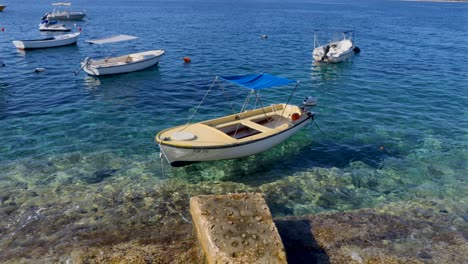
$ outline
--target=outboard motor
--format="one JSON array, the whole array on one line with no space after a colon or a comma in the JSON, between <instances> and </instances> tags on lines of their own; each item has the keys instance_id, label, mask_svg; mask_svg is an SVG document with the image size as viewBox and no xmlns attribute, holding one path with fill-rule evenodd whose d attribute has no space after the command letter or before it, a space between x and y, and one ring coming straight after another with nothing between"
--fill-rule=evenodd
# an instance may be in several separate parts
<instances>
[{"instance_id":1,"label":"outboard motor","mask_svg":"<svg viewBox=\"0 0 468 264\"><path fill-rule=\"evenodd\" d=\"M359 54L361 51L359 47L355 46L353 50L355 54Z\"/></svg>"},{"instance_id":2,"label":"outboard motor","mask_svg":"<svg viewBox=\"0 0 468 264\"><path fill-rule=\"evenodd\" d=\"M325 45L327 46L323 47L323 56L321 60L321 61L325 61L327 59L328 55L327 55L330 50L330 45Z\"/></svg>"},{"instance_id":3,"label":"outboard motor","mask_svg":"<svg viewBox=\"0 0 468 264\"><path fill-rule=\"evenodd\" d=\"M311 96L307 96L303 101L301 105L300 106L302 113L314 114L309 111L310 109L311 108L317 105L317 100L315 97Z\"/></svg>"}]
</instances>

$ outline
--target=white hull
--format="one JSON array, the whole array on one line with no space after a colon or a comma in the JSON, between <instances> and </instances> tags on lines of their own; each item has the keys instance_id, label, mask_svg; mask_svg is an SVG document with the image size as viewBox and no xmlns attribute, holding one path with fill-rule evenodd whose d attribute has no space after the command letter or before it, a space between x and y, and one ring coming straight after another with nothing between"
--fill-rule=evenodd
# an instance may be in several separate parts
<instances>
[{"instance_id":1,"label":"white hull","mask_svg":"<svg viewBox=\"0 0 468 264\"><path fill-rule=\"evenodd\" d=\"M83 20L83 18L87 15L83 12L55 12L57 13L52 13L48 15L47 14L47 19L52 20Z\"/></svg>"},{"instance_id":2,"label":"white hull","mask_svg":"<svg viewBox=\"0 0 468 264\"><path fill-rule=\"evenodd\" d=\"M323 62L336 63L345 61L349 59L354 55L354 51L351 49L347 51L348 52L338 54L331 56L327 56L323 61ZM314 56L313 56L315 61L322 61L323 56L323 52L321 53L315 53L314 51ZM318 47L321 49L322 49L322 47Z\"/></svg>"},{"instance_id":3,"label":"white hull","mask_svg":"<svg viewBox=\"0 0 468 264\"><path fill-rule=\"evenodd\" d=\"M77 33L67 34L53 37L44 39L32 40L17 40L13 41L13 43L17 49L32 49L47 48L63 46L74 44L77 42L77 38L78 38L80 34L79 32Z\"/></svg>"},{"instance_id":4,"label":"white hull","mask_svg":"<svg viewBox=\"0 0 468 264\"><path fill-rule=\"evenodd\" d=\"M91 60L87 62L81 62L84 71L90 75L98 76L105 75L118 74L139 71L158 64L161 57L164 53L164 50L155 50L143 52L130 54L118 57L96 60Z\"/></svg>"},{"instance_id":5,"label":"white hull","mask_svg":"<svg viewBox=\"0 0 468 264\"><path fill-rule=\"evenodd\" d=\"M64 32L71 31L71 28L69 28L62 24L41 24L43 23L39 24L39 30L42 31L51 31Z\"/></svg>"},{"instance_id":6,"label":"white hull","mask_svg":"<svg viewBox=\"0 0 468 264\"><path fill-rule=\"evenodd\" d=\"M351 58L354 54L354 49L355 47L351 39L345 39L344 40L332 42L322 46L317 47L313 51L313 57L314 61L332 63L336 63L345 61Z\"/></svg>"}]
</instances>

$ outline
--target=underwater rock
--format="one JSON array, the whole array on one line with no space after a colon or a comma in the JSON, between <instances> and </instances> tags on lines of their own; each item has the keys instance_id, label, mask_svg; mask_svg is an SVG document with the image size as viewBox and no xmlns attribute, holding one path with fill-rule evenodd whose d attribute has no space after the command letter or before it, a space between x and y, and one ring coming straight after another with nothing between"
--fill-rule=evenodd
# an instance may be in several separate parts
<instances>
[{"instance_id":1,"label":"underwater rock","mask_svg":"<svg viewBox=\"0 0 468 264\"><path fill-rule=\"evenodd\" d=\"M81 179L84 181L91 184L96 183L98 183L102 181L106 178L112 176L116 172L119 170L115 169L104 169L96 171L92 174L81 175Z\"/></svg>"}]
</instances>

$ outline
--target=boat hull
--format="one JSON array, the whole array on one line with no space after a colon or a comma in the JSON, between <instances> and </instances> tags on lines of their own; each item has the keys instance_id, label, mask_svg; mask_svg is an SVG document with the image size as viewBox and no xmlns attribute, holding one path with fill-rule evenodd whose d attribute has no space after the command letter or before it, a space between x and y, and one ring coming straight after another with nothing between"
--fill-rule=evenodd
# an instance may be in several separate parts
<instances>
[{"instance_id":1,"label":"boat hull","mask_svg":"<svg viewBox=\"0 0 468 264\"><path fill-rule=\"evenodd\" d=\"M354 45L352 40L348 39L343 40L329 43L326 45L317 47L313 51L313 57L314 61L321 62L332 63L336 63L345 61L351 58L354 54Z\"/></svg>"},{"instance_id":2,"label":"boat hull","mask_svg":"<svg viewBox=\"0 0 468 264\"><path fill-rule=\"evenodd\" d=\"M47 19L52 20L83 20L86 15L85 13L81 12L61 12L57 13L52 13L48 15L47 14Z\"/></svg>"},{"instance_id":3,"label":"boat hull","mask_svg":"<svg viewBox=\"0 0 468 264\"><path fill-rule=\"evenodd\" d=\"M311 122L313 115L307 115L304 119L289 128L271 136L250 141L232 145L201 147L174 147L160 142L159 146L163 154L171 165L175 167L184 166L195 162L219 160L232 159L249 156L263 152L285 141L305 126Z\"/></svg>"},{"instance_id":4,"label":"boat hull","mask_svg":"<svg viewBox=\"0 0 468 264\"><path fill-rule=\"evenodd\" d=\"M133 72L145 69L158 64L161 56L165 54L163 50L156 50L154 51L150 51L138 53L131 54L114 58L93 61L92 59L90 63L82 62L82 66L84 71L90 75L96 76L107 75L119 74ZM134 59L130 62L126 62L125 58L137 58L139 59Z\"/></svg>"},{"instance_id":5,"label":"boat hull","mask_svg":"<svg viewBox=\"0 0 468 264\"><path fill-rule=\"evenodd\" d=\"M17 49L34 49L49 48L76 44L77 40L78 36L79 38L80 33L72 33L46 39L38 40L17 40L13 41L13 43Z\"/></svg>"},{"instance_id":6,"label":"boat hull","mask_svg":"<svg viewBox=\"0 0 468 264\"><path fill-rule=\"evenodd\" d=\"M45 20L43 20L39 25L39 30L42 31L71 31L71 29L67 27L63 24L58 24L56 20L51 21Z\"/></svg>"},{"instance_id":7,"label":"boat hull","mask_svg":"<svg viewBox=\"0 0 468 264\"><path fill-rule=\"evenodd\" d=\"M6 7L6 5L0 5L0 12L4 10Z\"/></svg>"},{"instance_id":8,"label":"boat hull","mask_svg":"<svg viewBox=\"0 0 468 264\"><path fill-rule=\"evenodd\" d=\"M323 52L322 54L318 53L314 53L313 57L315 61L332 63L336 63L345 61L350 59L354 55L354 51L351 49L346 52L341 54L338 56L328 56L324 59L322 59L323 57Z\"/></svg>"}]
</instances>

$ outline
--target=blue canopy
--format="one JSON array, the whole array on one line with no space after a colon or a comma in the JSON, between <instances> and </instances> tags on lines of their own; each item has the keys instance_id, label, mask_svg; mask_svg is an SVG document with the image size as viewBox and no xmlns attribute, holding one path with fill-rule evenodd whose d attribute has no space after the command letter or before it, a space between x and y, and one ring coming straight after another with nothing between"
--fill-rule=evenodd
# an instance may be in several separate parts
<instances>
[{"instance_id":1,"label":"blue canopy","mask_svg":"<svg viewBox=\"0 0 468 264\"><path fill-rule=\"evenodd\" d=\"M243 87L251 89L256 90L274 87L276 86L280 86L296 82L296 81L284 78L262 73L262 74L247 75L241 76L235 76L219 77L220 79L225 80Z\"/></svg>"}]
</instances>

